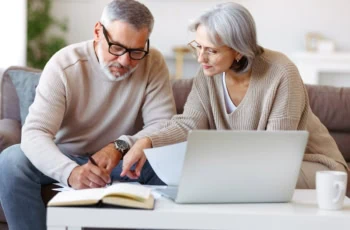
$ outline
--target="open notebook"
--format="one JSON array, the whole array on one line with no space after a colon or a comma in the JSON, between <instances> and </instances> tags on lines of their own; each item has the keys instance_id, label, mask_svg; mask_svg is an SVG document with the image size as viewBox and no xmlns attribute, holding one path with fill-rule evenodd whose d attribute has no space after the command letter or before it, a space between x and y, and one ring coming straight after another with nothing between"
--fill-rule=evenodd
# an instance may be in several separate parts
<instances>
[{"instance_id":1,"label":"open notebook","mask_svg":"<svg viewBox=\"0 0 350 230\"><path fill-rule=\"evenodd\" d=\"M151 189L140 185L124 183L117 183L105 188L97 188L77 190L65 191L58 193L54 198L49 201L48 206L83 206L103 204L117 206L133 208L146 209L154 209L154 198L151 192Z\"/></svg>"}]
</instances>

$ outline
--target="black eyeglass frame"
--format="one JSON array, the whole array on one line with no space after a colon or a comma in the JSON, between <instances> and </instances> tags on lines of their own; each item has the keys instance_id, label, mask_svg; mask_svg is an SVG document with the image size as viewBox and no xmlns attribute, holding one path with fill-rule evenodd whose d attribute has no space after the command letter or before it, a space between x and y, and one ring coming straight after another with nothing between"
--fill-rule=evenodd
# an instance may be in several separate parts
<instances>
[{"instance_id":1,"label":"black eyeglass frame","mask_svg":"<svg viewBox=\"0 0 350 230\"><path fill-rule=\"evenodd\" d=\"M103 33L107 42L108 46L108 52L113 55L117 56L121 56L128 52L130 58L134 60L141 60L147 56L149 52L149 50L150 42L148 38L147 40L147 50L139 49L131 49L127 48L124 46L118 43L114 43L110 42L110 41L108 37L108 32L102 23L101 25L103 29ZM113 45L118 46L124 49L124 52L120 54L116 54L112 52L111 53L111 48ZM132 57L132 53L133 51L142 52L145 54L140 58L136 58Z\"/></svg>"}]
</instances>

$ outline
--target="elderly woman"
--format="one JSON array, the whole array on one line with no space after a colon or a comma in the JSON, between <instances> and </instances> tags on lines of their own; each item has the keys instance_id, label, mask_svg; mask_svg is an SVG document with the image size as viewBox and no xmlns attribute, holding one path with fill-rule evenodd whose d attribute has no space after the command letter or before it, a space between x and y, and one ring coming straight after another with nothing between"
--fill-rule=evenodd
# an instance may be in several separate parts
<instances>
[{"instance_id":1,"label":"elderly woman","mask_svg":"<svg viewBox=\"0 0 350 230\"><path fill-rule=\"evenodd\" d=\"M263 48L257 44L255 22L247 9L237 3L229 2L230 3L219 4L209 11L202 15L190 25L190 29L195 32L195 40L188 44L193 48L201 67L194 80L192 89L185 106L183 114L174 116L161 131L138 141L124 157L122 176L126 175L132 178L137 178L146 159L142 149L186 141L189 130L198 129L239 130L307 130L310 135L296 188L315 188L315 172L321 170L332 170L347 171L347 166L336 144L325 127L313 113L310 108L306 89L295 65L283 54ZM133 163L137 163L135 170L129 170Z\"/></svg>"}]
</instances>

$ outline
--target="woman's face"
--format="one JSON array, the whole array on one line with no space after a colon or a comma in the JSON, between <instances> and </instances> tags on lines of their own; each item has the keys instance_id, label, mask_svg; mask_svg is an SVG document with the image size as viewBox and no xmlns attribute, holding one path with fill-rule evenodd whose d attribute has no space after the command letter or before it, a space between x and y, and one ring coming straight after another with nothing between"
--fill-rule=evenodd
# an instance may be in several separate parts
<instances>
[{"instance_id":1,"label":"woman's face","mask_svg":"<svg viewBox=\"0 0 350 230\"><path fill-rule=\"evenodd\" d=\"M196 31L196 37L194 41L190 43L190 44L195 51L197 55L197 61L202 65L205 76L213 76L220 73L227 72L230 68L233 62L236 58L239 53L227 46L216 46L210 42L208 34L205 26L199 25Z\"/></svg>"}]
</instances>

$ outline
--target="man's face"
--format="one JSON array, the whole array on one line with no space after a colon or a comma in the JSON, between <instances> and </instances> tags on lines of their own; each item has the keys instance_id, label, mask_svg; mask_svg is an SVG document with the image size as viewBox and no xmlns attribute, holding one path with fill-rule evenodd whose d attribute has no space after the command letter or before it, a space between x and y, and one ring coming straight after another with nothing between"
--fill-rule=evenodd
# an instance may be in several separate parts
<instances>
[{"instance_id":1,"label":"man's face","mask_svg":"<svg viewBox=\"0 0 350 230\"><path fill-rule=\"evenodd\" d=\"M130 49L146 50L146 46L149 33L148 29L144 28L140 30L136 30L134 27L127 23L120 21L115 21L104 27L106 31L103 31L103 26L101 23L97 23L95 27L95 51L99 60L100 65L110 80L118 81L127 78L137 67L139 60L133 60L130 56L129 51L120 56L114 55L109 52L109 45L107 41L108 39L110 43L122 45L120 46Z\"/></svg>"}]
</instances>

